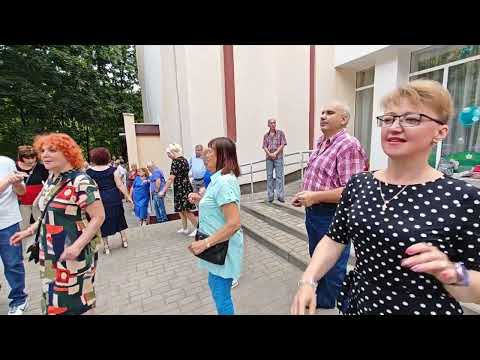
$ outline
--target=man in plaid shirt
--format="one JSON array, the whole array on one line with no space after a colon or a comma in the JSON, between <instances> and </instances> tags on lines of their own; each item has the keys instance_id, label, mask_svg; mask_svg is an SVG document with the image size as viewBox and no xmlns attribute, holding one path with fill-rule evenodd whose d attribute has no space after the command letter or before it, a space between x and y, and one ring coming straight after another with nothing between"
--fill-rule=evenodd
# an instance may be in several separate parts
<instances>
[{"instance_id":1,"label":"man in plaid shirt","mask_svg":"<svg viewBox=\"0 0 480 360\"><path fill-rule=\"evenodd\" d=\"M292 201L293 206L305 206L306 218L305 222L309 240L309 252L311 257L318 243L326 233L332 221L337 205L340 200L343 189L351 176L367 169L367 157L365 152L357 139L347 133L345 128L350 118L350 112L347 106L338 102L333 102L321 109L320 125L323 135L318 139L316 149L310 156L304 176L303 185L303 190L295 195ZM337 296L345 276L351 246L347 246L336 264L318 283L316 292L317 296L317 308L325 308L330 309L335 307Z\"/></svg>"},{"instance_id":2,"label":"man in plaid shirt","mask_svg":"<svg viewBox=\"0 0 480 360\"><path fill-rule=\"evenodd\" d=\"M275 173L276 193L278 201L284 202L284 178L283 149L287 144L286 138L283 131L276 129L276 120L272 118L268 120L268 127L271 129L263 136L263 149L266 154L267 186L268 201L271 202L274 200L274 189L275 187L273 175L273 171L275 168Z\"/></svg>"}]
</instances>

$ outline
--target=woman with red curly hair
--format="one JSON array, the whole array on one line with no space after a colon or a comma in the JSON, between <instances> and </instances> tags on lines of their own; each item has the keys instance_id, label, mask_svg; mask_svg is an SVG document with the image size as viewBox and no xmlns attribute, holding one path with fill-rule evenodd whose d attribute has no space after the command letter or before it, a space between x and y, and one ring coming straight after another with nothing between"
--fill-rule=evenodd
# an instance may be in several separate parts
<instances>
[{"instance_id":1,"label":"woman with red curly hair","mask_svg":"<svg viewBox=\"0 0 480 360\"><path fill-rule=\"evenodd\" d=\"M100 228L105 218L105 214L97 185L89 176L80 170L83 166L84 160L80 147L70 136L62 133L53 133L37 137L34 146L50 175L39 196L38 203L43 216L25 230L16 233L10 240L13 245L38 232L38 258L40 262L42 285L42 311L49 315L64 314L75 315L92 313L96 303L94 280L96 269L98 247L101 241Z\"/></svg>"}]
</instances>

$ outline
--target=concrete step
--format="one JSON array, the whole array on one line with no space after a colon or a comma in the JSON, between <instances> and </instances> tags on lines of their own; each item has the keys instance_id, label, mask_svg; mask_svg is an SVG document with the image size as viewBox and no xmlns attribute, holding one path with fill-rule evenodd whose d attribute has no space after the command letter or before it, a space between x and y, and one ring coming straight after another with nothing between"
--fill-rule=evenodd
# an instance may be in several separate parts
<instances>
[{"instance_id":1,"label":"concrete step","mask_svg":"<svg viewBox=\"0 0 480 360\"><path fill-rule=\"evenodd\" d=\"M480 305L471 303L461 303L462 307L464 311L465 315L480 315Z\"/></svg>"},{"instance_id":2,"label":"concrete step","mask_svg":"<svg viewBox=\"0 0 480 360\"><path fill-rule=\"evenodd\" d=\"M306 269L310 260L308 252L308 239L304 223L305 212L303 208L297 208L286 203L274 202L271 203L265 200L255 202L245 203L242 204L242 222L245 233L250 237L296 266L302 271ZM465 315L480 315L480 305L466 303L462 303ZM355 261L353 246L347 269L349 271L353 269Z\"/></svg>"},{"instance_id":3,"label":"concrete step","mask_svg":"<svg viewBox=\"0 0 480 360\"><path fill-rule=\"evenodd\" d=\"M255 202L247 204L242 204L242 210L258 218L274 227L298 238L308 243L308 236L305 228L304 217L294 216L291 215L286 208L278 208L274 206L269 206L269 204L262 201L263 202Z\"/></svg>"},{"instance_id":4,"label":"concrete step","mask_svg":"<svg viewBox=\"0 0 480 360\"><path fill-rule=\"evenodd\" d=\"M279 229L260 218L245 210L246 206L242 205L241 210L241 215L242 227L246 235L250 237L297 267L301 270L305 270L309 262L308 245L306 241Z\"/></svg>"},{"instance_id":5,"label":"concrete step","mask_svg":"<svg viewBox=\"0 0 480 360\"><path fill-rule=\"evenodd\" d=\"M291 199L287 198L285 202L284 203L273 201L275 202L272 202L264 201L265 204L270 207L282 210L294 216L304 219L305 217L305 208L303 207L294 207L291 203Z\"/></svg>"},{"instance_id":6,"label":"concrete step","mask_svg":"<svg viewBox=\"0 0 480 360\"><path fill-rule=\"evenodd\" d=\"M275 202L271 203L267 201L259 201L255 202L251 202L246 204L242 204L242 209L254 216L264 221L270 225L276 228L307 242L308 242L308 235L305 226L305 215L304 211L298 210L295 207ZM353 265L355 261L355 253L352 245L350 252L350 261Z\"/></svg>"},{"instance_id":7,"label":"concrete step","mask_svg":"<svg viewBox=\"0 0 480 360\"><path fill-rule=\"evenodd\" d=\"M255 203L242 204L241 209L241 213L242 225L246 234L302 270L306 268L310 260L308 249L308 239L304 223L304 219L296 216L290 215L283 209L273 209L262 201ZM352 253L349 260L349 266L353 266L355 262L354 254Z\"/></svg>"}]
</instances>

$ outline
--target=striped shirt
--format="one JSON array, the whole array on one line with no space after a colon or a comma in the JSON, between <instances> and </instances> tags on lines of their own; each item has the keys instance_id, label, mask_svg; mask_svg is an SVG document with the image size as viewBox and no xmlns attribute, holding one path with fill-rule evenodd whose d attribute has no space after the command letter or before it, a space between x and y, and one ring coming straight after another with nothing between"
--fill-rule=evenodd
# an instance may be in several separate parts
<instances>
[{"instance_id":1,"label":"striped shirt","mask_svg":"<svg viewBox=\"0 0 480 360\"><path fill-rule=\"evenodd\" d=\"M366 170L367 164L367 157L365 152L358 140L349 134L343 129L332 137L327 139L322 135L317 142L317 148L310 156L304 176L303 186L303 190L314 191L324 191L344 187L352 175Z\"/></svg>"}]
</instances>

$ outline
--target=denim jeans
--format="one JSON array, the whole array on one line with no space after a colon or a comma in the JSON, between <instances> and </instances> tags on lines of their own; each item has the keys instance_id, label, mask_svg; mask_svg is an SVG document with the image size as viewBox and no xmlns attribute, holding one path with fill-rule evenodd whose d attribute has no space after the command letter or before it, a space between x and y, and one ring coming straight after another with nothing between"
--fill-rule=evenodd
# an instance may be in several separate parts
<instances>
[{"instance_id":1,"label":"denim jeans","mask_svg":"<svg viewBox=\"0 0 480 360\"><path fill-rule=\"evenodd\" d=\"M345 248L336 264L325 274L323 278L319 280L317 290L317 308L335 308L337 298L346 274L346 269L350 252L350 244ZM332 221L336 210L336 205L332 204L318 204L306 209L306 225L309 241L309 251L311 257L317 245L327 232Z\"/></svg>"},{"instance_id":2,"label":"denim jeans","mask_svg":"<svg viewBox=\"0 0 480 360\"><path fill-rule=\"evenodd\" d=\"M276 194L278 200L283 201L284 199L284 189L283 176L284 178L283 166L284 158L274 160L270 159L266 159L267 181L267 192L269 201L273 201L274 197L274 190L276 187ZM275 180L273 177L273 172L275 168Z\"/></svg>"},{"instance_id":3,"label":"denim jeans","mask_svg":"<svg viewBox=\"0 0 480 360\"><path fill-rule=\"evenodd\" d=\"M232 278L226 279L213 274L209 272L208 279L208 283L215 303L218 315L234 315L234 308L231 296L231 287L233 279Z\"/></svg>"},{"instance_id":4,"label":"denim jeans","mask_svg":"<svg viewBox=\"0 0 480 360\"><path fill-rule=\"evenodd\" d=\"M10 237L21 228L18 223L7 228L0 230L0 254L3 264L5 277L11 289L8 298L11 299L9 306L17 306L22 304L26 301L27 295L25 292L25 272L23 258L22 245L15 246L11 246L9 242Z\"/></svg>"},{"instance_id":5,"label":"denim jeans","mask_svg":"<svg viewBox=\"0 0 480 360\"><path fill-rule=\"evenodd\" d=\"M164 199L157 194L159 193L154 193L152 197L153 199L153 205L156 215L156 221L157 223L162 222L168 221L168 220L164 203Z\"/></svg>"},{"instance_id":6,"label":"denim jeans","mask_svg":"<svg viewBox=\"0 0 480 360\"><path fill-rule=\"evenodd\" d=\"M205 184L204 179L193 179L192 182L193 192L198 193L202 187L205 187Z\"/></svg>"}]
</instances>

